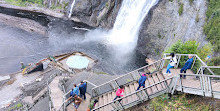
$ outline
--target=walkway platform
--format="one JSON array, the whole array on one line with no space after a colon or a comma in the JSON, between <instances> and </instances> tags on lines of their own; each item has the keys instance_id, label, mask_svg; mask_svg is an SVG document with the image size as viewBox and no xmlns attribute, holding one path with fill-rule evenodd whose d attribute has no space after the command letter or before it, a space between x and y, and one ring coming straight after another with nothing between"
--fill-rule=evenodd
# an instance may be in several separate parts
<instances>
[{"instance_id":1,"label":"walkway platform","mask_svg":"<svg viewBox=\"0 0 220 111\"><path fill-rule=\"evenodd\" d=\"M82 101L78 109L78 111L86 111L90 103L91 96L88 94L86 94L87 99ZM72 103L67 106L67 111L75 111L75 108L72 104Z\"/></svg>"},{"instance_id":2,"label":"walkway platform","mask_svg":"<svg viewBox=\"0 0 220 111\"><path fill-rule=\"evenodd\" d=\"M64 96L63 90L62 92L58 86L59 80L64 77L60 76L56 76L58 77L55 77L51 83L49 85L51 92L50 97L51 95L51 101L52 99L54 109L57 110L62 106L63 100L63 94Z\"/></svg>"}]
</instances>

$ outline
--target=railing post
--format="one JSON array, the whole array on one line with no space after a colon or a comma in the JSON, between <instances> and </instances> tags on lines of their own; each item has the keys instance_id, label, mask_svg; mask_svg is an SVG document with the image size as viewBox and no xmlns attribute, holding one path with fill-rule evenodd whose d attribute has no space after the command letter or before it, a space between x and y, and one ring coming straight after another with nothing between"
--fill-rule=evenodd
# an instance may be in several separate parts
<instances>
[{"instance_id":1,"label":"railing post","mask_svg":"<svg viewBox=\"0 0 220 111\"><path fill-rule=\"evenodd\" d=\"M213 93L212 86L211 79L212 78L208 77L209 87L212 98L213 97Z\"/></svg>"},{"instance_id":2,"label":"railing post","mask_svg":"<svg viewBox=\"0 0 220 111\"><path fill-rule=\"evenodd\" d=\"M164 65L163 60L162 61L161 59L160 64L159 70L162 70L163 68L163 63Z\"/></svg>"},{"instance_id":3,"label":"railing post","mask_svg":"<svg viewBox=\"0 0 220 111\"><path fill-rule=\"evenodd\" d=\"M66 106L65 101L65 97L63 97L63 104L64 102L63 107L63 111L65 111Z\"/></svg>"},{"instance_id":4,"label":"railing post","mask_svg":"<svg viewBox=\"0 0 220 111\"><path fill-rule=\"evenodd\" d=\"M191 67L191 70L193 68L197 58L196 56Z\"/></svg>"},{"instance_id":5,"label":"railing post","mask_svg":"<svg viewBox=\"0 0 220 111\"><path fill-rule=\"evenodd\" d=\"M113 90L114 90L118 88L119 86L119 85L116 80L114 80L110 82L110 87L111 85Z\"/></svg>"},{"instance_id":6,"label":"railing post","mask_svg":"<svg viewBox=\"0 0 220 111\"><path fill-rule=\"evenodd\" d=\"M182 79L183 78L179 76L180 80L180 84L181 92L183 92ZM183 75L182 74L182 76L183 76Z\"/></svg>"},{"instance_id":7,"label":"railing post","mask_svg":"<svg viewBox=\"0 0 220 111\"><path fill-rule=\"evenodd\" d=\"M131 81L138 80L135 76L134 78L134 76L131 72L130 74L133 80Z\"/></svg>"},{"instance_id":8,"label":"railing post","mask_svg":"<svg viewBox=\"0 0 220 111\"><path fill-rule=\"evenodd\" d=\"M174 90L175 91L178 79L180 79L180 77L174 77L172 78L173 82L172 80L173 84L172 88L169 89L172 89L171 94L174 94ZM181 89L183 92L182 85L182 80L181 83Z\"/></svg>"},{"instance_id":9,"label":"railing post","mask_svg":"<svg viewBox=\"0 0 220 111\"><path fill-rule=\"evenodd\" d=\"M163 69L165 62L164 58L162 61L162 64L161 69Z\"/></svg>"},{"instance_id":10,"label":"railing post","mask_svg":"<svg viewBox=\"0 0 220 111\"><path fill-rule=\"evenodd\" d=\"M147 90L142 90L143 98L144 96L143 100L147 98L148 100L149 98L149 94L148 96Z\"/></svg>"},{"instance_id":11,"label":"railing post","mask_svg":"<svg viewBox=\"0 0 220 111\"><path fill-rule=\"evenodd\" d=\"M180 54L177 62L176 68L178 68L179 63L181 58L181 56Z\"/></svg>"},{"instance_id":12,"label":"railing post","mask_svg":"<svg viewBox=\"0 0 220 111\"><path fill-rule=\"evenodd\" d=\"M113 103L116 107L116 111L121 111L119 110L124 109L122 104L117 100L118 101L116 101Z\"/></svg>"},{"instance_id":13,"label":"railing post","mask_svg":"<svg viewBox=\"0 0 220 111\"><path fill-rule=\"evenodd\" d=\"M205 87L203 74L203 67L201 67L201 71L200 80L201 87L203 92L203 96L205 96L205 90L204 89Z\"/></svg>"},{"instance_id":14,"label":"railing post","mask_svg":"<svg viewBox=\"0 0 220 111\"><path fill-rule=\"evenodd\" d=\"M196 75L198 75L200 73L201 67L200 67L197 72Z\"/></svg>"},{"instance_id":15,"label":"railing post","mask_svg":"<svg viewBox=\"0 0 220 111\"><path fill-rule=\"evenodd\" d=\"M143 102L143 98L141 96L140 92L135 92L135 93L139 99L140 100Z\"/></svg>"}]
</instances>

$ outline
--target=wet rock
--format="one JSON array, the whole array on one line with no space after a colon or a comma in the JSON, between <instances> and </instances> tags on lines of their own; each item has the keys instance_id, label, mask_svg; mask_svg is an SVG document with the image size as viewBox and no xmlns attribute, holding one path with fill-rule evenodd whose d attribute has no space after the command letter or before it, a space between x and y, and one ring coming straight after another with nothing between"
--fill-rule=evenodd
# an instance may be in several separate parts
<instances>
[{"instance_id":1,"label":"wet rock","mask_svg":"<svg viewBox=\"0 0 220 111\"><path fill-rule=\"evenodd\" d=\"M27 104L32 105L34 104L34 102L32 98L32 96L25 96L27 97L23 97L25 98L21 101Z\"/></svg>"},{"instance_id":2,"label":"wet rock","mask_svg":"<svg viewBox=\"0 0 220 111\"><path fill-rule=\"evenodd\" d=\"M0 81L9 80L10 78L10 76L8 75L6 76L0 76Z\"/></svg>"},{"instance_id":3,"label":"wet rock","mask_svg":"<svg viewBox=\"0 0 220 111\"><path fill-rule=\"evenodd\" d=\"M73 6L72 18L81 22L88 24L92 26L99 27L108 28L112 28L116 17L122 1L120 0L80 0L76 0L74 7ZM72 4L69 4L69 8L70 6Z\"/></svg>"},{"instance_id":4,"label":"wet rock","mask_svg":"<svg viewBox=\"0 0 220 111\"><path fill-rule=\"evenodd\" d=\"M92 12L92 9L91 5L92 5L90 0L76 0L75 4L73 8L73 15L80 16L91 16Z\"/></svg>"},{"instance_id":5,"label":"wet rock","mask_svg":"<svg viewBox=\"0 0 220 111\"><path fill-rule=\"evenodd\" d=\"M155 7L151 9L151 11L145 19L145 20L142 24L142 28L140 32L138 43L138 50L139 50L145 55L152 55L148 58L152 58L157 59L161 57L161 53L171 45L177 41L180 40L186 41L189 40L195 40L202 45L206 44L208 42L205 40L205 36L203 33L203 26L205 22L206 15L205 13L207 8L206 5L206 1L198 0L199 1L194 1L192 5L191 6L188 0L169 1L167 0L161 0ZM182 15L179 15L178 11L180 6L178 5L183 2L184 6L184 7ZM196 22L196 15L198 14L200 18L199 22Z\"/></svg>"}]
</instances>

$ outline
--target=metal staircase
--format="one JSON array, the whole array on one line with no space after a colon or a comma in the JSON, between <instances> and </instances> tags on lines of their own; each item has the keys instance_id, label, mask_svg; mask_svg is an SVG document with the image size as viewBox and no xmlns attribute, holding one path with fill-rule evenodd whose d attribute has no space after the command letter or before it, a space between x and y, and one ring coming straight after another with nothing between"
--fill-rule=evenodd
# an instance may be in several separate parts
<instances>
[{"instance_id":1,"label":"metal staircase","mask_svg":"<svg viewBox=\"0 0 220 111\"><path fill-rule=\"evenodd\" d=\"M105 83L97 86L89 82L87 87L90 95L91 95L91 99L97 99L100 101L96 105L93 111L117 111L126 109L138 104L142 103L148 100L161 95L165 93L169 93L173 94L175 90L187 93L204 96L212 97L220 99L220 76L214 75L215 74L211 69L214 68L220 68L219 66L208 66L196 55L194 55L194 60L191 70L195 70L194 64L200 64L200 67L195 74L189 69L186 74L179 74L179 69L172 69L172 72L176 73L171 76L163 75L164 69L165 60L163 59L160 60L148 65L128 73L120 76ZM138 82L137 82L140 77L147 69L152 74L148 75L145 84L146 87L141 89L137 91L136 90L138 86ZM122 97L120 103L117 98L117 100L112 100L116 97L115 92L120 85L124 85L125 87L124 97ZM178 63L176 68L178 68L181 58L181 57L188 56L187 54L177 54ZM203 69L207 68L208 72L213 75L205 75ZM69 92L64 95L64 100L69 97ZM180 75L187 75L186 79L180 78ZM62 110L66 110L65 102Z\"/></svg>"}]
</instances>

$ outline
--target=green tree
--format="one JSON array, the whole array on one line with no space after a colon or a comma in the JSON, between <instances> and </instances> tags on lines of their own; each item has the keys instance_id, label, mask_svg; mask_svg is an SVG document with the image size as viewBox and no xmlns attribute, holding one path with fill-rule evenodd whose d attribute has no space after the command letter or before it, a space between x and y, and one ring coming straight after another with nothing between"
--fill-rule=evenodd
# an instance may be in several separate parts
<instances>
[{"instance_id":1,"label":"green tree","mask_svg":"<svg viewBox=\"0 0 220 111\"><path fill-rule=\"evenodd\" d=\"M206 34L207 38L214 47L214 51L219 52L220 50L220 0L209 0L208 7L207 13L206 11L207 20L206 25L205 23L203 30L204 28L204 33Z\"/></svg>"}]
</instances>

